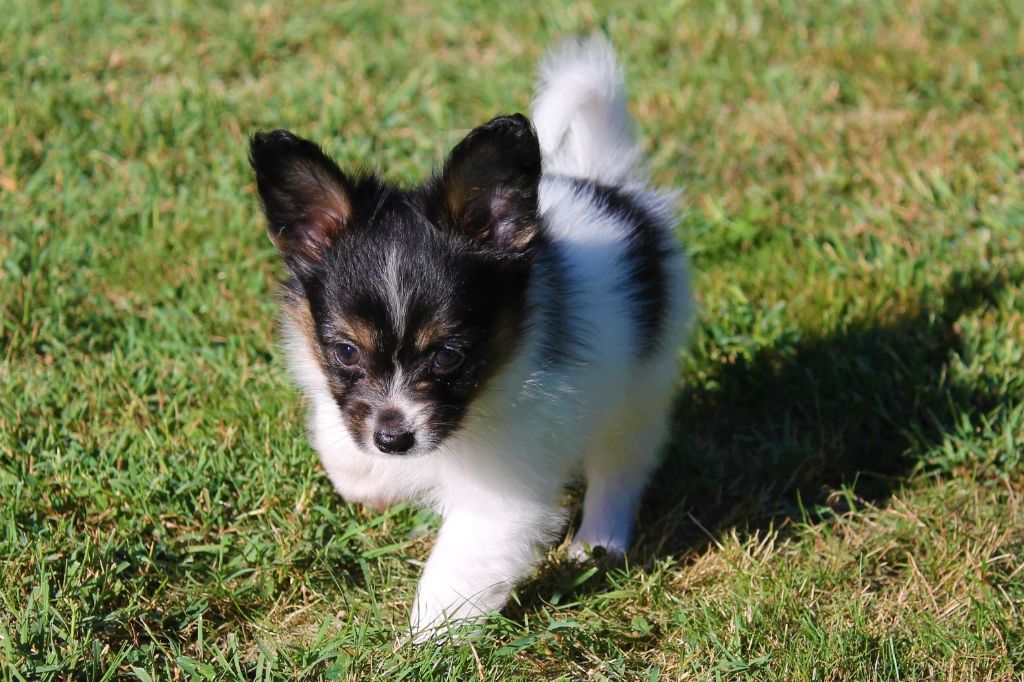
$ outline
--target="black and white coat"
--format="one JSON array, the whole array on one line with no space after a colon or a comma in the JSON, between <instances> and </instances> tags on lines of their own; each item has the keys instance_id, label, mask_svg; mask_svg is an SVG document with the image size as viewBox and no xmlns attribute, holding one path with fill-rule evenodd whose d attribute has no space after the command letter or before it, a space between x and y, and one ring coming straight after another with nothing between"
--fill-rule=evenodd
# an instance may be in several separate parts
<instances>
[{"instance_id":1,"label":"black and white coat","mask_svg":"<svg viewBox=\"0 0 1024 682\"><path fill-rule=\"evenodd\" d=\"M557 537L567 516L559 504L565 485L581 473L587 481L583 515L570 552L583 557L592 546L625 553L632 537L636 506L667 438L670 407L677 385L677 360L693 311L687 265L673 231L672 195L649 188L625 100L623 79L610 46L602 39L592 39L556 49L543 64L531 124L522 116L502 117L476 130L454 150L443 170L421 187L406 192L373 180L348 178L314 146L280 132L254 137L252 155L271 232L293 274L284 294L286 346L293 375L311 400L311 439L335 488L348 500L380 508L406 498L433 506L444 518L437 542L425 567L411 615L412 631L422 639L451 623L475 619L502 608L513 587L535 567L539 547ZM400 435L402 453L387 451Z\"/></svg>"}]
</instances>

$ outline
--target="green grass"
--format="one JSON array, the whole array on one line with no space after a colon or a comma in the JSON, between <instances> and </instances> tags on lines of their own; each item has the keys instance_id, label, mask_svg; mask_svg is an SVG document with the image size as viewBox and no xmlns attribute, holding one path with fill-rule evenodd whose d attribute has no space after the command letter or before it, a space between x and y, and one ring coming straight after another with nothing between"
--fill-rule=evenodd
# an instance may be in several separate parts
<instances>
[{"instance_id":1,"label":"green grass","mask_svg":"<svg viewBox=\"0 0 1024 682\"><path fill-rule=\"evenodd\" d=\"M508 679L665 680L688 679L1022 679L1024 657L1024 6L1013 2L680 2L614 5L543 4L405 3L400 10L357 2L265 4L7 1L0 22L0 662L4 679ZM643 504L641 534L625 568L575 567L556 551L473 645L399 646L421 562L430 550L436 519L405 506L375 516L335 496L305 440L302 401L288 383L275 342L274 282L282 270L263 231L246 157L246 137L253 129L286 126L320 141L345 164L372 163L397 181L418 178L469 128L498 113L527 108L535 60L557 38L606 30L627 65L632 102L659 184L687 187L680 231L693 258L702 313L691 351L683 356L676 425L664 468Z\"/></svg>"}]
</instances>

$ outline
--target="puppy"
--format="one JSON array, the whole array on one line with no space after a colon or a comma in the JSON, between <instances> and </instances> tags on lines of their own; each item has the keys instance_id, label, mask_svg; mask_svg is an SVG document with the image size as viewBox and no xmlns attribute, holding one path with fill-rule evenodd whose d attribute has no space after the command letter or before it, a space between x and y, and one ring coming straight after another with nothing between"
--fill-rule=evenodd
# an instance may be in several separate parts
<instances>
[{"instance_id":1,"label":"puppy","mask_svg":"<svg viewBox=\"0 0 1024 682\"><path fill-rule=\"evenodd\" d=\"M309 398L311 439L333 484L345 499L379 509L408 498L438 510L444 522L423 573L411 614L411 628L418 639L498 610L538 561L538 548L557 538L567 516L558 504L565 485L582 472L587 482L582 521L569 552L583 558L593 547L620 554L629 547L637 504L667 436L669 411L677 380L677 356L692 315L688 268L673 232L673 196L650 188L626 105L623 78L610 45L599 37L554 50L543 63L531 121L521 114L501 116L471 131L452 151L442 167L420 186L401 189L371 174L343 172L317 145L283 130L253 135L250 153L269 234L291 274L283 285L284 330L291 371Z\"/></svg>"}]
</instances>

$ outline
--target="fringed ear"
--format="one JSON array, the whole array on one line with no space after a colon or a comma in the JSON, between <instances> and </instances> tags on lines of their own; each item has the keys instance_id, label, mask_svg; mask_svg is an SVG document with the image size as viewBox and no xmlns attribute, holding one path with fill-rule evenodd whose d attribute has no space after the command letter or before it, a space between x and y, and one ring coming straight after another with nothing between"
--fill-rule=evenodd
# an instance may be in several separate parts
<instances>
[{"instance_id":1,"label":"fringed ear","mask_svg":"<svg viewBox=\"0 0 1024 682\"><path fill-rule=\"evenodd\" d=\"M496 118L474 130L452 150L440 177L440 200L444 220L449 228L482 245L509 251L525 251L538 231L538 186L541 174L541 157L537 137L529 120L520 114Z\"/></svg>"},{"instance_id":2,"label":"fringed ear","mask_svg":"<svg viewBox=\"0 0 1024 682\"><path fill-rule=\"evenodd\" d=\"M308 271L323 262L324 251L347 226L352 216L351 187L347 178L334 162L315 144L283 129L267 133L256 133L250 141L250 162L255 172L264 214L267 219L269 236L291 269L298 274Z\"/></svg>"}]
</instances>

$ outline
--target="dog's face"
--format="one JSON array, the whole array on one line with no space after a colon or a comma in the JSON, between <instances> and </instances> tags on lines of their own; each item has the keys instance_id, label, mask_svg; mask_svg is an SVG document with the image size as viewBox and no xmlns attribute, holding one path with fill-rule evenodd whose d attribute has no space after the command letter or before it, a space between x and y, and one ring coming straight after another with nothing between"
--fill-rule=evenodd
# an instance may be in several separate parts
<instances>
[{"instance_id":1,"label":"dog's face","mask_svg":"<svg viewBox=\"0 0 1024 682\"><path fill-rule=\"evenodd\" d=\"M537 188L540 176L540 154L536 137L527 119L519 115L498 118L476 129L453 150L442 170L419 188L400 190L372 176L348 177L314 144L282 130L253 136L250 152L269 233L292 274L285 287L284 305L314 351L332 397L354 441L363 449L391 454L420 454L432 451L458 428L485 384L515 355L523 331L533 246L538 237Z\"/></svg>"}]
</instances>

